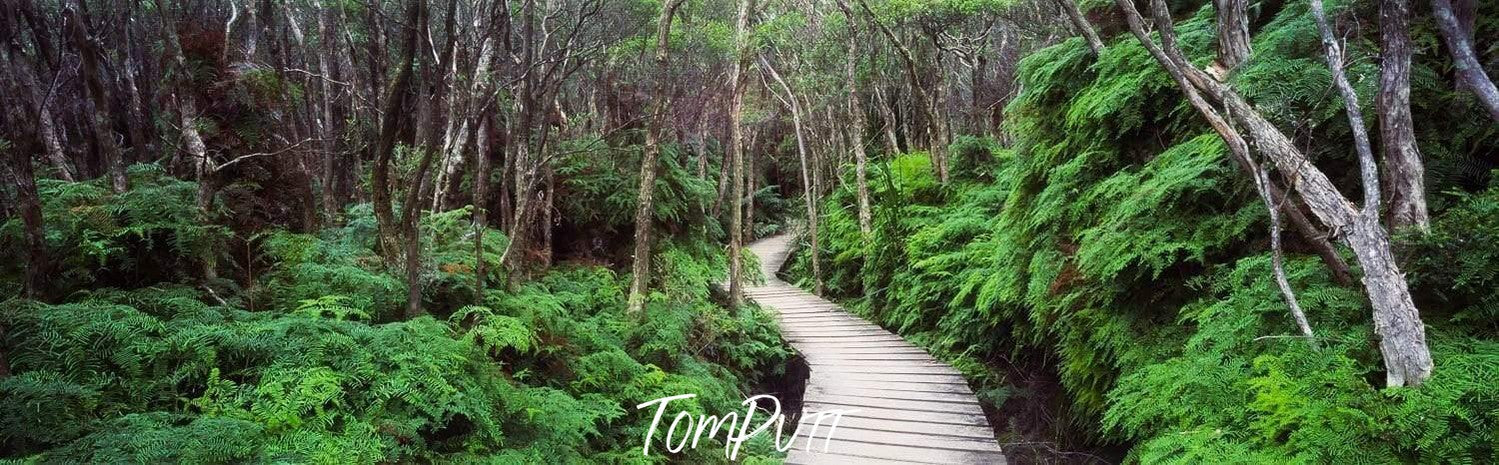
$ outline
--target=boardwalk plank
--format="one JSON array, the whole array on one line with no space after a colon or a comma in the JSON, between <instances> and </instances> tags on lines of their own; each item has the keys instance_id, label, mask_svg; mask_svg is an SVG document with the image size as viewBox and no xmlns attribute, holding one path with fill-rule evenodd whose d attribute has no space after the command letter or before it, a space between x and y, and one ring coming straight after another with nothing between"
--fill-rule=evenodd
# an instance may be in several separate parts
<instances>
[{"instance_id":1,"label":"boardwalk plank","mask_svg":"<svg viewBox=\"0 0 1499 465\"><path fill-rule=\"evenodd\" d=\"M805 438L798 441L786 459L787 464L872 464L1005 464L1005 459L975 395L957 370L931 357L924 349L819 297L776 279L770 269L764 269L765 283L745 288L746 297L777 315L784 337L806 358L810 371L803 401L804 411L855 410L841 417L832 441L815 440L809 452ZM749 246L767 268L784 263L791 246L788 235L761 240Z\"/></svg>"}]
</instances>

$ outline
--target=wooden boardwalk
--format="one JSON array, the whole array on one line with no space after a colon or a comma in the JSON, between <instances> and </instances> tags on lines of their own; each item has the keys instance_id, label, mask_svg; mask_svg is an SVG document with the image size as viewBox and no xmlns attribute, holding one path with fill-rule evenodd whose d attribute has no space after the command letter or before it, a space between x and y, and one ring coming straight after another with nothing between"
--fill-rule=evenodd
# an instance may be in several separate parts
<instances>
[{"instance_id":1,"label":"wooden boardwalk","mask_svg":"<svg viewBox=\"0 0 1499 465\"><path fill-rule=\"evenodd\" d=\"M777 314L784 337L804 356L810 368L803 404L803 413L847 408L858 411L844 415L824 452L826 428L820 429L810 452L804 439L798 441L787 457L786 464L1002 464L1006 461L976 398L957 370L932 358L927 352L878 326L852 314L833 303L777 279L773 270L784 262L791 247L791 236L783 234L750 244L765 269L765 285L745 287L745 296Z\"/></svg>"}]
</instances>

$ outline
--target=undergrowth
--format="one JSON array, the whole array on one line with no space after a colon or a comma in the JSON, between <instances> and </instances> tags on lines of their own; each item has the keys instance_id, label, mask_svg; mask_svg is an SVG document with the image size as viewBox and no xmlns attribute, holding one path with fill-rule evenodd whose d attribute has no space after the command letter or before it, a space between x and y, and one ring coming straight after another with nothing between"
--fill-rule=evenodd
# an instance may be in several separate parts
<instances>
[{"instance_id":1,"label":"undergrowth","mask_svg":"<svg viewBox=\"0 0 1499 465\"><path fill-rule=\"evenodd\" d=\"M1124 460L1148 463L1492 462L1499 459L1499 387L1488 381L1499 375L1499 340L1494 328L1496 251L1490 232L1499 230L1499 191L1449 167L1496 166L1467 154L1499 152L1486 119L1435 78L1442 53L1417 54L1412 93L1428 174L1434 217L1431 235L1408 235L1398 247L1418 300L1436 364L1435 376L1418 388L1385 388L1367 300L1359 289L1337 286L1319 260L1294 238L1286 270L1318 336L1313 344L1300 337L1271 275L1265 209L1219 139L1184 101L1177 88L1138 42L1125 33L1095 58L1079 38L1040 51L1021 61L1022 92L1005 111L1011 145L961 137L952 147L955 178L946 186L936 182L925 153L885 154L869 168L874 228L867 237L859 231L851 178L824 200L821 244L826 291L866 316L924 345L965 373L993 412L1011 460ZM1292 2L1255 34L1255 57L1236 73L1233 83L1284 128L1296 128L1297 140L1329 173L1354 173L1341 103L1328 97L1329 79L1306 3ZM1208 4L1176 25L1186 52L1204 60L1213 53L1213 9ZM1371 99L1378 68L1370 64L1373 27L1347 41L1357 64L1347 69L1362 95ZM1378 23L1372 4L1354 2L1339 13ZM805 240L790 272L807 283L809 270ZM1435 48L1434 32L1422 29L1416 43ZM1339 175L1344 192L1357 192L1357 179Z\"/></svg>"}]
</instances>

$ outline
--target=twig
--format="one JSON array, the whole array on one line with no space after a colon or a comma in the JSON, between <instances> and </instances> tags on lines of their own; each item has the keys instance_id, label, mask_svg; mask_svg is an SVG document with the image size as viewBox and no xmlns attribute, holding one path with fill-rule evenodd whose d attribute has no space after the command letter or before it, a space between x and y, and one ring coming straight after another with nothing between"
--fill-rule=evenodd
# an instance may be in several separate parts
<instances>
[{"instance_id":1,"label":"twig","mask_svg":"<svg viewBox=\"0 0 1499 465\"><path fill-rule=\"evenodd\" d=\"M250 159L265 156L272 156L281 154L295 149L303 144L315 140L311 138L308 138L274 152L261 152L249 154L237 157L223 164L216 166L212 171L218 172L236 163Z\"/></svg>"}]
</instances>

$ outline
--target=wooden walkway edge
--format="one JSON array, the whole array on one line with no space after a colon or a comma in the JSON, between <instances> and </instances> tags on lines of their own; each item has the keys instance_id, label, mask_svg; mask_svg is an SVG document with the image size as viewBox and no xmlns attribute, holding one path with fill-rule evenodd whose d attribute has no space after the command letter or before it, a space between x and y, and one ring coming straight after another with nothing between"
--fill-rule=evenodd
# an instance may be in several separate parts
<instances>
[{"instance_id":1,"label":"wooden walkway edge","mask_svg":"<svg viewBox=\"0 0 1499 465\"><path fill-rule=\"evenodd\" d=\"M749 246L762 263L765 285L745 287L745 296L777 315L784 337L804 356L810 368L803 401L803 413L840 409L857 410L842 417L824 453L826 431L820 430L810 452L802 439L789 453L786 464L1005 464L1006 460L976 398L959 372L929 355L925 350L876 325L850 313L831 302L777 279L773 269L781 265L790 251L792 235L784 234L759 240Z\"/></svg>"}]
</instances>

